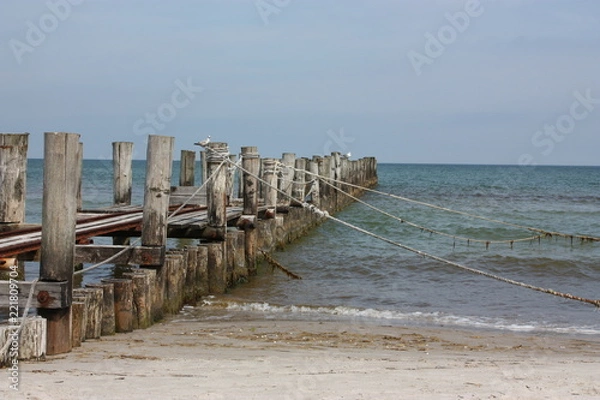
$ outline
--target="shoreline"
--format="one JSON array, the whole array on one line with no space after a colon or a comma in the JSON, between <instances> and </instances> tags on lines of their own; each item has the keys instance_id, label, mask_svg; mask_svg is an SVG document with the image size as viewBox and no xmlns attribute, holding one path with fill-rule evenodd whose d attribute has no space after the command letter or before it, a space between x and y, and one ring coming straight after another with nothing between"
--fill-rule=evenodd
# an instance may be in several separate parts
<instances>
[{"instance_id":1,"label":"shoreline","mask_svg":"<svg viewBox=\"0 0 600 400\"><path fill-rule=\"evenodd\" d=\"M557 334L550 335L436 327L404 327L354 322L274 319L238 314L229 319L208 318L200 322L179 315L146 329L90 341L64 355L49 357L44 361L20 363L21 384L19 392L9 391L6 381L0 392L18 399L89 399L140 398L215 399L235 398L256 399L313 399L482 398L531 399L564 398L577 395L579 399L600 398L600 386L597 382L597 372L600 368L600 336L573 337Z\"/></svg>"}]
</instances>

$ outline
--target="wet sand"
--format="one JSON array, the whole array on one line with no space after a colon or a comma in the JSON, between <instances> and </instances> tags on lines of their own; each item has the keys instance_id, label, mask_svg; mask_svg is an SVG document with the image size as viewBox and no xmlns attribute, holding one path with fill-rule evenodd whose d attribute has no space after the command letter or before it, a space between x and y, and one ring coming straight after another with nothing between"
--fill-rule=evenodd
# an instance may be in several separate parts
<instances>
[{"instance_id":1,"label":"wet sand","mask_svg":"<svg viewBox=\"0 0 600 400\"><path fill-rule=\"evenodd\" d=\"M445 328L406 328L366 325L358 323L258 320L211 320L203 322L176 319L147 329L86 342L70 354L50 357L44 361L20 363L20 391L10 391L6 378L0 390L0 398L17 399L336 399L566 399L600 399L600 338L521 334L483 331L463 331Z\"/></svg>"}]
</instances>

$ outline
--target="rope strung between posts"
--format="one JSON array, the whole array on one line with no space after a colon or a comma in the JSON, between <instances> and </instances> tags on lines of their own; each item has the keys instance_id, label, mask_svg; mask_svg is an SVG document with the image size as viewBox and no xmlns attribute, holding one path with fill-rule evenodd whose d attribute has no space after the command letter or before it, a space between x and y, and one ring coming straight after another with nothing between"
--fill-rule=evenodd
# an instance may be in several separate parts
<instances>
[{"instance_id":1,"label":"rope strung between posts","mask_svg":"<svg viewBox=\"0 0 600 400\"><path fill-rule=\"evenodd\" d=\"M419 229L426 232L451 238L455 240L465 241L468 245L472 242L485 244L487 249L492 244L510 244L511 249L514 243L523 242L530 242L534 240L538 240L542 238L542 235L536 235L525 238L502 240L495 240L477 239L458 236L439 231L416 224L380 209L356 197L326 181L321 179L322 182L347 196L353 200L370 208L399 222Z\"/></svg>"},{"instance_id":2,"label":"rope strung between posts","mask_svg":"<svg viewBox=\"0 0 600 400\"><path fill-rule=\"evenodd\" d=\"M585 235L579 235L553 231L511 223L486 217L447 208L417 200L412 199L390 193L383 192L342 181L312 173L308 171L303 171L307 174L314 175L321 179L366 191L411 203L447 212L465 216L490 222L527 230L541 234L544 237L552 237L557 236L573 240L575 238L579 239L582 241L600 241L600 237L596 237Z\"/></svg>"},{"instance_id":3,"label":"rope strung between posts","mask_svg":"<svg viewBox=\"0 0 600 400\"><path fill-rule=\"evenodd\" d=\"M25 325L26 319L32 304L33 296L35 292L35 287L39 280L40 279L36 278L31 283L30 289L27 302L26 301L26 306L23 312L22 319L21 323L15 335L19 338L21 337L21 333ZM13 335L9 335L8 340L0 350L0 354L4 356L11 345L13 341L9 338Z\"/></svg>"},{"instance_id":4,"label":"rope strung between posts","mask_svg":"<svg viewBox=\"0 0 600 400\"><path fill-rule=\"evenodd\" d=\"M556 296L567 299L588 303L600 308L600 299L595 300L556 291L552 289L539 287L503 277L487 272L463 265L413 248L376 234L349 223L332 216L328 214L327 218L362 233L395 246L433 260L459 268L466 271L496 280L513 285Z\"/></svg>"},{"instance_id":5,"label":"rope strung between posts","mask_svg":"<svg viewBox=\"0 0 600 400\"><path fill-rule=\"evenodd\" d=\"M332 216L326 211L321 210L313 205L306 203L302 203L303 207L310 210L319 216L324 217L357 231L392 245L414 253L419 255L463 270L472 273L513 285L544 293L563 298L590 304L600 308L600 300L589 299L567 293L563 293L552 289L544 288L521 282L470 267L427 253L376 234L337 218ZM273 188L293 200L293 198L285 193L274 187L264 180L241 167L238 167L244 172L260 181L264 184Z\"/></svg>"},{"instance_id":6,"label":"rope strung between posts","mask_svg":"<svg viewBox=\"0 0 600 400\"><path fill-rule=\"evenodd\" d=\"M272 267L272 269L277 268L284 272L287 276L293 279L302 280L302 277L294 273L275 260L270 254L263 250L259 250L263 255L267 261Z\"/></svg>"},{"instance_id":7,"label":"rope strung between posts","mask_svg":"<svg viewBox=\"0 0 600 400\"><path fill-rule=\"evenodd\" d=\"M113 255L102 261L93 265L80 270L74 272L74 275L80 275L98 268L111 262L135 247L142 241L139 237L129 245ZM223 166L228 160L224 159L207 180L179 207L170 214L167 219L167 222L171 220L178 213L207 185L207 183L211 181L217 173Z\"/></svg>"}]
</instances>

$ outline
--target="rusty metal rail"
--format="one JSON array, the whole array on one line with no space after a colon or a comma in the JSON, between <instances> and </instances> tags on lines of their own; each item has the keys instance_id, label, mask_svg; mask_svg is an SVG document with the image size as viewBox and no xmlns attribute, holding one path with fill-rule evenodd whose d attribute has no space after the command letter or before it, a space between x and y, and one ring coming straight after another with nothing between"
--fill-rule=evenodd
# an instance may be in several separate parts
<instances>
[{"instance_id":1,"label":"rusty metal rail","mask_svg":"<svg viewBox=\"0 0 600 400\"><path fill-rule=\"evenodd\" d=\"M111 233L130 232L132 237L139 235L143 214L141 209L122 211L113 208L109 212L93 215L91 211L80 214L77 220L76 235L77 243L85 243L91 238L97 236L110 236ZM16 257L20 254L38 251L41 245L41 225L26 224L21 226L17 225L9 227L5 226L0 235L0 258ZM179 211L178 215L187 215L191 217L195 214L205 214L206 207L190 206ZM195 218L196 224L205 218ZM95 213L102 210L94 210Z\"/></svg>"}]
</instances>

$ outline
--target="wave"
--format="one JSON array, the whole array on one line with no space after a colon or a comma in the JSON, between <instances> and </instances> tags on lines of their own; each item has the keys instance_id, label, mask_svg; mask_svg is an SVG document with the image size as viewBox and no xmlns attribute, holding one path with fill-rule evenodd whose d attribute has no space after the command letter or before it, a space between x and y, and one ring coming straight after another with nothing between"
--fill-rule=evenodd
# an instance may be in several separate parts
<instances>
[{"instance_id":1,"label":"wave","mask_svg":"<svg viewBox=\"0 0 600 400\"><path fill-rule=\"evenodd\" d=\"M286 318L307 318L319 320L336 319L365 322L403 325L438 326L498 330L502 331L548 333L576 335L600 335L600 326L562 326L534 321L527 322L510 320L501 318L488 318L473 316L463 316L447 314L440 312L405 312L397 310L381 310L369 308L364 309L342 306L279 305L257 302L222 301L213 299L204 299L204 303L198 307L202 309L217 309L235 313L242 312L260 314L264 317L271 318L281 317Z\"/></svg>"}]
</instances>

